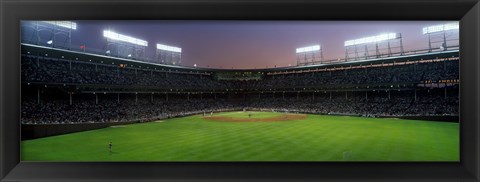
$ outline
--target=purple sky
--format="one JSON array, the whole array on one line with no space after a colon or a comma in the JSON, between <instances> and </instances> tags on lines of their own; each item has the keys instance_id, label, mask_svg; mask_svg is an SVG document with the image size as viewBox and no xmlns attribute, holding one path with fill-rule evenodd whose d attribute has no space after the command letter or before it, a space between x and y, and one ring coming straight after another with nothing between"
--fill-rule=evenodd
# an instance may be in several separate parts
<instances>
[{"instance_id":1,"label":"purple sky","mask_svg":"<svg viewBox=\"0 0 480 182\"><path fill-rule=\"evenodd\" d=\"M281 67L290 65L296 65L295 48L317 44L321 44L326 59L344 58L344 41L391 32L402 33L403 41L405 50L428 48L428 37L422 34L423 27L448 23L447 21L324 21L77 21L77 29L72 34L72 45L86 44L88 49L103 49L106 41L102 33L104 29L110 29L118 33L149 41L146 54L151 58L155 54L156 42L182 48L182 65L191 66L196 63L198 67L249 68Z\"/></svg>"}]
</instances>

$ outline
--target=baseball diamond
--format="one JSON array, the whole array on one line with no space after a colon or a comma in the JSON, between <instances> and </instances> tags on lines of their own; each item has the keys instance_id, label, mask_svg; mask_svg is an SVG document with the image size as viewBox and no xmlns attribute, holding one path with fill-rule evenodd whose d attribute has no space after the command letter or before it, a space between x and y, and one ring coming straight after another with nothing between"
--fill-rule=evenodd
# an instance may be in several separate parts
<instances>
[{"instance_id":1,"label":"baseball diamond","mask_svg":"<svg viewBox=\"0 0 480 182\"><path fill-rule=\"evenodd\" d=\"M85 21L21 21L22 36L21 51L21 111L21 161L143 161L178 162L199 161L203 162L230 161L341 161L460 162L460 71L459 21L376 22L288 21L211 21L203 20L181 21Z\"/></svg>"}]
</instances>

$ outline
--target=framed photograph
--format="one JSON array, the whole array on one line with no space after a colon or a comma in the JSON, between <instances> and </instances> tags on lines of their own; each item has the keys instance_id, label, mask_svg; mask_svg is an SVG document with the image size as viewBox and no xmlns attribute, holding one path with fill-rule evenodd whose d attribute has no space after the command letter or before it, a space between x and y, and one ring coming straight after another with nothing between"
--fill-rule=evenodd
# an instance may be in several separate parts
<instances>
[{"instance_id":1,"label":"framed photograph","mask_svg":"<svg viewBox=\"0 0 480 182\"><path fill-rule=\"evenodd\" d=\"M66 1L1 1L2 36L1 63L1 155L0 176L2 181L69 181L142 180L165 181L170 180L193 181L211 180L228 181L244 180L331 181L479 181L478 90L479 3L473 0L460 2L442 1L423 2L417 1L367 2L335 1L189 1L181 2L159 1L96 1L88 2Z\"/></svg>"}]
</instances>

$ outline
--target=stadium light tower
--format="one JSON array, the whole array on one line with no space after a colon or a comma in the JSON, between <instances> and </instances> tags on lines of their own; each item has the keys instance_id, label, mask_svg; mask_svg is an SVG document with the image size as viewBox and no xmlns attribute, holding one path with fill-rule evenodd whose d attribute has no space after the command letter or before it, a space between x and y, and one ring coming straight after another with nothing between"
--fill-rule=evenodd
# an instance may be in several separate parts
<instances>
[{"instance_id":1,"label":"stadium light tower","mask_svg":"<svg viewBox=\"0 0 480 182\"><path fill-rule=\"evenodd\" d=\"M322 63L323 59L323 53L320 45L313 45L311 46L299 48L296 49L297 64L298 66L303 65L314 64L320 62L318 63Z\"/></svg>"},{"instance_id":2,"label":"stadium light tower","mask_svg":"<svg viewBox=\"0 0 480 182\"><path fill-rule=\"evenodd\" d=\"M358 39L350 40L344 42L345 52L345 61L349 60L353 53L353 60L357 60L361 58L367 59L372 57L377 58L381 57L385 55L390 56L395 53L400 53L398 54L403 55L403 48L402 37L400 33L387 33ZM359 49L360 45L364 47L364 50ZM373 51L376 53L372 55L368 53ZM359 54L363 54L363 56L359 56ZM372 49L372 45L374 48Z\"/></svg>"},{"instance_id":3,"label":"stadium light tower","mask_svg":"<svg viewBox=\"0 0 480 182\"><path fill-rule=\"evenodd\" d=\"M70 21L26 21L21 23L24 28L22 30L22 34L30 34L31 36L22 35L22 42L32 43L34 44L46 46L62 48L70 50L71 48L71 39L72 31L77 29L77 23ZM31 28L29 30L25 28ZM27 38L30 37L30 39Z\"/></svg>"},{"instance_id":4,"label":"stadium light tower","mask_svg":"<svg viewBox=\"0 0 480 182\"><path fill-rule=\"evenodd\" d=\"M158 63L166 64L179 65L181 62L181 57L182 49L178 47L170 46L162 44L156 44L156 49L157 47L156 53L156 57L155 61Z\"/></svg>"},{"instance_id":5,"label":"stadium light tower","mask_svg":"<svg viewBox=\"0 0 480 182\"><path fill-rule=\"evenodd\" d=\"M428 35L429 45L429 51L430 53L433 49L440 48L443 52L443 50L447 50L448 46L447 43L456 41L458 47L458 33L459 25L457 21L456 23L452 23L440 25L437 25L423 28L422 31L424 35ZM436 45L441 44L438 46Z\"/></svg>"},{"instance_id":6,"label":"stadium light tower","mask_svg":"<svg viewBox=\"0 0 480 182\"><path fill-rule=\"evenodd\" d=\"M76 30L77 26L75 22L67 21L41 21L41 22L54 25L57 26L69 29Z\"/></svg>"},{"instance_id":7,"label":"stadium light tower","mask_svg":"<svg viewBox=\"0 0 480 182\"><path fill-rule=\"evenodd\" d=\"M102 35L106 38L107 42L105 48L107 50L105 50L107 54L119 57L124 57L128 58L139 59L144 58L145 54L145 49L148 45L148 42L144 40L138 39L130 36L124 35L114 32L110 30L104 30Z\"/></svg>"}]
</instances>

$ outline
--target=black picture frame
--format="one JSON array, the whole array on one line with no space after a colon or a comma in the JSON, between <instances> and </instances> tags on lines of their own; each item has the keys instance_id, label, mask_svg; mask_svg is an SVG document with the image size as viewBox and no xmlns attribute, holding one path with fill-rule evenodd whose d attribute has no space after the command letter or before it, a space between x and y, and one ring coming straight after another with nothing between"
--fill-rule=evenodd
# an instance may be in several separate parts
<instances>
[{"instance_id":1,"label":"black picture frame","mask_svg":"<svg viewBox=\"0 0 480 182\"><path fill-rule=\"evenodd\" d=\"M157 0L119 0L115 1L101 0L0 0L0 57L0 172L0 181L152 181L451 181L476 182L480 180L479 106L480 36L480 4L478 0L318 0L192 0ZM460 162L430 162L426 163L402 162L310 162L306 163L292 162L244 162L232 163L210 162L205 163L179 162L109 162L20 162L20 20L37 20L35 19L64 20L111 20L115 19L128 20L172 19L221 20L460 20L460 156Z\"/></svg>"}]
</instances>

